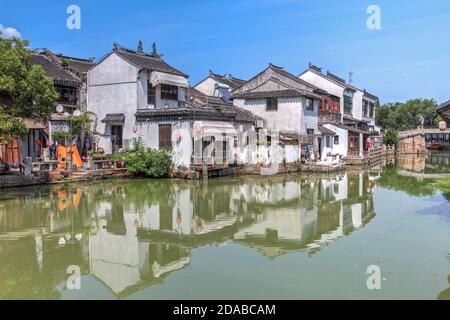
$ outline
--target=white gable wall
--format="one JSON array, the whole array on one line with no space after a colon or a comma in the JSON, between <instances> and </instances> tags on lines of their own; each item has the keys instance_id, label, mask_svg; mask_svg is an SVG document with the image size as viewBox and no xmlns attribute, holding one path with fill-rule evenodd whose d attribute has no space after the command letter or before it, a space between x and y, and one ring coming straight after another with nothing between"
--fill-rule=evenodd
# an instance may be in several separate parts
<instances>
[{"instance_id":1,"label":"white gable wall","mask_svg":"<svg viewBox=\"0 0 450 320\"><path fill-rule=\"evenodd\" d=\"M302 96L297 98L278 98L278 111L266 111L266 99L251 100L241 99L235 99L234 104L235 106L243 108L264 119L264 127L268 129L277 129L281 131L288 131L297 133L302 135L306 135L308 129L313 129L316 133L318 130L318 119L317 115L318 107L318 101L315 101L314 106L314 111L306 111L306 100Z\"/></svg>"},{"instance_id":2,"label":"white gable wall","mask_svg":"<svg viewBox=\"0 0 450 320\"><path fill-rule=\"evenodd\" d=\"M208 77L208 78L196 85L194 88L198 90L206 95L211 96L218 96L218 94L219 93L215 92L215 84L218 83L222 86L227 87L226 85L218 82L210 77Z\"/></svg>"},{"instance_id":3,"label":"white gable wall","mask_svg":"<svg viewBox=\"0 0 450 320\"><path fill-rule=\"evenodd\" d=\"M125 122L123 128L123 139L131 139L136 136L133 132L133 127L135 124L135 114L138 104L138 85L137 81L139 69L126 61L114 53L113 53L88 72L88 104L87 109L97 115L96 129L99 133L107 135L100 138L99 147L104 149L106 153L111 153L110 133L109 127L101 122L107 114L118 113L123 113L125 116Z\"/></svg>"},{"instance_id":4,"label":"white gable wall","mask_svg":"<svg viewBox=\"0 0 450 320\"><path fill-rule=\"evenodd\" d=\"M309 70L299 76L301 79L310 83L319 88L328 92L329 93L338 97L340 97L340 104L341 114L345 113L344 112L343 106L343 99L344 87L340 86L335 83L324 78Z\"/></svg>"}]
</instances>

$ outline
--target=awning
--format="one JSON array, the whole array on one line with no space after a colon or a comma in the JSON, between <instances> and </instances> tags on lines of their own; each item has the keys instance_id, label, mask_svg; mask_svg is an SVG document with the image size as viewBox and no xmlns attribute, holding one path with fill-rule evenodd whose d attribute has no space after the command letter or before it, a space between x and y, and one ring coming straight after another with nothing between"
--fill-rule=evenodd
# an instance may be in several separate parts
<instances>
[{"instance_id":1,"label":"awning","mask_svg":"<svg viewBox=\"0 0 450 320\"><path fill-rule=\"evenodd\" d=\"M323 126L319 126L319 132L320 132L322 136L333 136L337 134L333 131Z\"/></svg>"},{"instance_id":2,"label":"awning","mask_svg":"<svg viewBox=\"0 0 450 320\"><path fill-rule=\"evenodd\" d=\"M233 126L232 124L225 122L201 121L195 121L193 127L193 137L197 140L203 137L208 136L216 136L225 134L229 136L234 136L238 134L237 130Z\"/></svg>"},{"instance_id":3,"label":"awning","mask_svg":"<svg viewBox=\"0 0 450 320\"><path fill-rule=\"evenodd\" d=\"M105 123L123 123L125 120L125 115L122 113L118 113L116 114L107 114L103 120L100 122Z\"/></svg>"},{"instance_id":4,"label":"awning","mask_svg":"<svg viewBox=\"0 0 450 320\"><path fill-rule=\"evenodd\" d=\"M47 126L39 122L29 119L22 119L27 129L46 129Z\"/></svg>"},{"instance_id":5,"label":"awning","mask_svg":"<svg viewBox=\"0 0 450 320\"><path fill-rule=\"evenodd\" d=\"M155 71L153 71L150 77L150 81L153 86L155 86L159 84L165 84L188 88L189 84L186 78L181 76Z\"/></svg>"}]
</instances>

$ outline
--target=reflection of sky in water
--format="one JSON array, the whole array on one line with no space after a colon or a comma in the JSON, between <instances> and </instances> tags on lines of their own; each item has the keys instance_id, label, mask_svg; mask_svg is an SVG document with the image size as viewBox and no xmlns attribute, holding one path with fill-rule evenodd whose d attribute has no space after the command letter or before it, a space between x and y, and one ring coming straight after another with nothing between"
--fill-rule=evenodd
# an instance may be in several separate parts
<instances>
[{"instance_id":1,"label":"reflection of sky in water","mask_svg":"<svg viewBox=\"0 0 450 320\"><path fill-rule=\"evenodd\" d=\"M58 186L27 189L27 193L12 191L3 194L0 209L0 298L136 298L434 298L445 288L449 265L447 260L449 237L449 204L442 195L427 193L425 182L401 174L405 167L402 161L398 167L386 167L383 173L378 171L341 173L328 176L317 175L225 178L201 182L166 180L106 181L83 186ZM372 264L379 264L385 274L384 290L372 292L365 287L365 269ZM66 270L69 265L79 265L82 273L82 290L72 291L65 289Z\"/></svg>"}]
</instances>

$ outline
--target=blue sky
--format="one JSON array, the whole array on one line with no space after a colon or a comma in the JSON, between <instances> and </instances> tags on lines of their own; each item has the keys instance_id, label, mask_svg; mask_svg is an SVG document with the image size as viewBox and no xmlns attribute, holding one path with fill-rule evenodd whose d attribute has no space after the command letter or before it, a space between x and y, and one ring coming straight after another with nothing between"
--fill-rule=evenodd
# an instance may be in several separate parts
<instances>
[{"instance_id":1,"label":"blue sky","mask_svg":"<svg viewBox=\"0 0 450 320\"><path fill-rule=\"evenodd\" d=\"M49 48L55 52L84 57L101 57L111 49L114 40L126 47L135 48L139 39L143 41L145 50L150 51L152 42L156 41L166 61L190 75L191 85L205 77L209 69L219 73L230 73L237 77L248 78L265 68L269 62L283 67L294 74L298 74L307 68L309 61L346 78L349 71L354 73L354 84L379 96L382 102L402 101L413 97L434 98L441 102L450 98L450 0L421 1L415 0L252 0L207 1L203 0L180 1L176 0L152 1L102 1L72 0L10 1L0 0L0 25L18 29L23 38L30 40L33 48ZM81 7L81 30L70 30L66 28L66 9L71 3ZM381 8L382 30L370 30L366 27L367 7L375 3Z\"/></svg>"}]
</instances>

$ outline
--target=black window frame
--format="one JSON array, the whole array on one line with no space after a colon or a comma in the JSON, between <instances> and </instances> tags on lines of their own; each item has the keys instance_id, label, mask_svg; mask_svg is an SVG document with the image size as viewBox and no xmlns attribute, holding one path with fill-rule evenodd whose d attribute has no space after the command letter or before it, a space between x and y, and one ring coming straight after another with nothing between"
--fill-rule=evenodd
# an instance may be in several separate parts
<instances>
[{"instance_id":1,"label":"black window frame","mask_svg":"<svg viewBox=\"0 0 450 320\"><path fill-rule=\"evenodd\" d=\"M173 85L165 84L161 84L161 99L166 100L178 101L178 87Z\"/></svg>"},{"instance_id":2,"label":"black window frame","mask_svg":"<svg viewBox=\"0 0 450 320\"><path fill-rule=\"evenodd\" d=\"M334 141L333 141L335 145L338 145L339 143L339 135L335 135L334 137Z\"/></svg>"},{"instance_id":3,"label":"black window frame","mask_svg":"<svg viewBox=\"0 0 450 320\"><path fill-rule=\"evenodd\" d=\"M314 111L314 99L310 98L306 98L305 110L308 111ZM308 100L310 103L310 105L308 105Z\"/></svg>"},{"instance_id":4,"label":"black window frame","mask_svg":"<svg viewBox=\"0 0 450 320\"><path fill-rule=\"evenodd\" d=\"M353 108L353 98L351 96L345 95L344 96L344 113L348 114L352 114Z\"/></svg>"},{"instance_id":5,"label":"black window frame","mask_svg":"<svg viewBox=\"0 0 450 320\"><path fill-rule=\"evenodd\" d=\"M278 111L278 98L271 97L266 99L266 111L270 112L277 111Z\"/></svg>"},{"instance_id":6,"label":"black window frame","mask_svg":"<svg viewBox=\"0 0 450 320\"><path fill-rule=\"evenodd\" d=\"M147 104L152 105L150 104L156 105L156 87L153 86L149 80L147 82Z\"/></svg>"}]
</instances>

